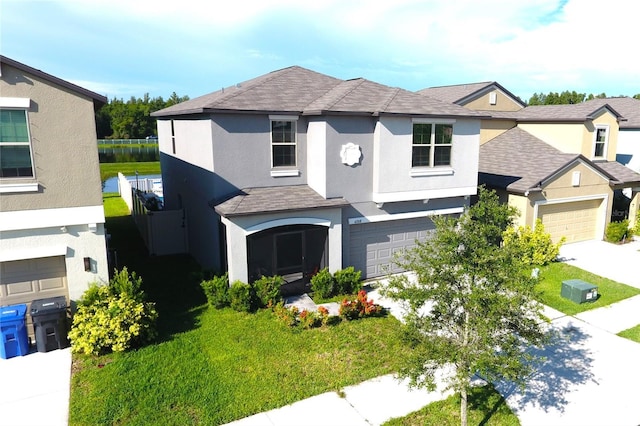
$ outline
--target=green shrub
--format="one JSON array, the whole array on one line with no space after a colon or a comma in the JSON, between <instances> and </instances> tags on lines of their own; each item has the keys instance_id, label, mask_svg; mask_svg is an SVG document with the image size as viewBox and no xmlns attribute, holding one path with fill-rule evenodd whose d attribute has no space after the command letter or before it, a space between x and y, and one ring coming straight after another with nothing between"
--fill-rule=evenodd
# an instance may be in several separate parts
<instances>
[{"instance_id":1,"label":"green shrub","mask_svg":"<svg viewBox=\"0 0 640 426\"><path fill-rule=\"evenodd\" d=\"M546 233L541 220L537 219L534 230L529 226L511 227L506 230L503 235L503 242L505 246L510 246L520 254L522 255L522 260L532 266L543 266L555 260L559 253L561 245L565 242L564 236L557 244L553 244L550 234Z\"/></svg>"},{"instance_id":2,"label":"green shrub","mask_svg":"<svg viewBox=\"0 0 640 426\"><path fill-rule=\"evenodd\" d=\"M92 284L78 303L78 310L74 315L71 329L68 336L71 341L73 352L98 355L111 351L120 352L143 344L156 337L155 323L158 315L154 303L144 302L144 294L140 287L142 280L133 273L129 275L124 267L120 273L116 272L114 278L106 285L100 286Z\"/></svg>"},{"instance_id":3,"label":"green shrub","mask_svg":"<svg viewBox=\"0 0 640 426\"><path fill-rule=\"evenodd\" d=\"M233 283L229 289L229 294L230 304L231 308L237 311L242 312L251 312L253 309L253 294L252 287L248 284L237 280L233 282Z\"/></svg>"},{"instance_id":4,"label":"green shrub","mask_svg":"<svg viewBox=\"0 0 640 426\"><path fill-rule=\"evenodd\" d=\"M634 231L634 235L640 235L640 209L638 209L638 211L636 215L635 226Z\"/></svg>"},{"instance_id":5,"label":"green shrub","mask_svg":"<svg viewBox=\"0 0 640 426\"><path fill-rule=\"evenodd\" d=\"M334 295L334 291L335 283L334 278L327 268L324 268L321 270L311 278L311 286L314 293L314 297L319 299L328 298Z\"/></svg>"},{"instance_id":6,"label":"green shrub","mask_svg":"<svg viewBox=\"0 0 640 426\"><path fill-rule=\"evenodd\" d=\"M261 278L253 282L253 287L259 307L274 306L282 300L281 292L280 291L281 287L284 283L284 279L279 276L266 277L262 276Z\"/></svg>"},{"instance_id":7,"label":"green shrub","mask_svg":"<svg viewBox=\"0 0 640 426\"><path fill-rule=\"evenodd\" d=\"M323 319L320 313L315 311L302 310L298 315L298 320L300 325L305 329L309 329L318 327L322 325Z\"/></svg>"},{"instance_id":8,"label":"green shrub","mask_svg":"<svg viewBox=\"0 0 640 426\"><path fill-rule=\"evenodd\" d=\"M230 302L229 295L229 285L228 274L226 273L220 276L215 276L209 280L204 280L200 283L206 296L209 305L219 309L229 306Z\"/></svg>"},{"instance_id":9,"label":"green shrub","mask_svg":"<svg viewBox=\"0 0 640 426\"><path fill-rule=\"evenodd\" d=\"M358 292L362 288L361 281L361 271L356 271L353 266L349 266L349 267L339 270L334 273L335 289L335 294L354 294Z\"/></svg>"},{"instance_id":10,"label":"green shrub","mask_svg":"<svg viewBox=\"0 0 640 426\"><path fill-rule=\"evenodd\" d=\"M608 224L605 232L606 240L613 243L616 243L621 241L630 239L633 235L633 230L629 228L629 221L625 219L625 220L617 222L611 222Z\"/></svg>"}]
</instances>

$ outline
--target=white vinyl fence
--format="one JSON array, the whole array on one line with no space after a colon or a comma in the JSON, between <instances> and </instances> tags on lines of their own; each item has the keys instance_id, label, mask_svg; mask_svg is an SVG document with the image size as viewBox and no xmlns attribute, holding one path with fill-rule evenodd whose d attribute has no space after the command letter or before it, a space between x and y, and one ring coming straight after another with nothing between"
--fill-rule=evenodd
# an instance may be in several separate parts
<instances>
[{"instance_id":1,"label":"white vinyl fence","mask_svg":"<svg viewBox=\"0 0 640 426\"><path fill-rule=\"evenodd\" d=\"M157 210L148 208L159 199L153 191L155 179L138 179L138 191L134 187L137 182L130 182L119 172L118 177L119 193L127 205L137 227L144 241L150 255L162 255L188 253L186 212L182 209L176 210ZM157 190L157 181L155 184Z\"/></svg>"}]
</instances>

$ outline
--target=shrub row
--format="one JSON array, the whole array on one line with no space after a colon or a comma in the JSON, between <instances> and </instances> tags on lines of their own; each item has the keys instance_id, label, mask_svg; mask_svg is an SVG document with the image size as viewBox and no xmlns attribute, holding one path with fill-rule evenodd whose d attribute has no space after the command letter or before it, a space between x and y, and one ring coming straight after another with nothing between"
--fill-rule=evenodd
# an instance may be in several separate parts
<instances>
[{"instance_id":1,"label":"shrub row","mask_svg":"<svg viewBox=\"0 0 640 426\"><path fill-rule=\"evenodd\" d=\"M229 285L228 273L220 276L215 276L209 280L203 280L201 284L209 305L219 309L229 306L235 310L242 312L251 312L257 309L275 305L282 300L280 292L280 287L284 284L284 280L281 276L262 277L251 285L238 280Z\"/></svg>"},{"instance_id":2,"label":"shrub row","mask_svg":"<svg viewBox=\"0 0 640 426\"><path fill-rule=\"evenodd\" d=\"M362 286L361 281L361 271L357 271L351 266L337 271L332 275L326 267L320 271L311 278L311 284L312 290L316 299L324 299L343 294L354 294L360 290Z\"/></svg>"},{"instance_id":3,"label":"shrub row","mask_svg":"<svg viewBox=\"0 0 640 426\"><path fill-rule=\"evenodd\" d=\"M294 306L289 308L285 307L283 303L279 303L273 307L276 317L290 327L300 326L305 329L313 328L335 324L343 320L349 321L374 316L381 316L386 314L386 310L381 306L368 299L366 291L360 290L355 297L343 299L340 305L339 312L339 316L330 316L328 310L322 306L318 307L317 311L300 310Z\"/></svg>"}]
</instances>

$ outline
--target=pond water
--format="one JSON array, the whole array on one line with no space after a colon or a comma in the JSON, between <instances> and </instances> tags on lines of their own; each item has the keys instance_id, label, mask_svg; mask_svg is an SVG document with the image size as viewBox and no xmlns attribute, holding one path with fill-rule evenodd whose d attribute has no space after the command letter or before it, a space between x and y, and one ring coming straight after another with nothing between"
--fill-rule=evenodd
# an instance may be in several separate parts
<instances>
[{"instance_id":1,"label":"pond water","mask_svg":"<svg viewBox=\"0 0 640 426\"><path fill-rule=\"evenodd\" d=\"M103 190L104 193L111 192L118 192L118 177L113 177L106 180ZM154 174L150 175L139 175L137 179L158 179L162 177L160 174ZM127 180L131 182L135 182L137 176L125 176Z\"/></svg>"}]
</instances>

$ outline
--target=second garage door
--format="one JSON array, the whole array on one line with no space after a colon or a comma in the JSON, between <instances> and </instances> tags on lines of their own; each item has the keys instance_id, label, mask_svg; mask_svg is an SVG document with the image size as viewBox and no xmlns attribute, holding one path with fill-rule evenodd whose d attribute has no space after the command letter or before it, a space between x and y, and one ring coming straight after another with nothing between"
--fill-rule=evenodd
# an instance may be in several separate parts
<instances>
[{"instance_id":1,"label":"second garage door","mask_svg":"<svg viewBox=\"0 0 640 426\"><path fill-rule=\"evenodd\" d=\"M392 268L392 272L399 272L399 268L395 268L392 262L394 253L415 247L415 240L425 241L435 226L429 218L416 218L401 220L367 223L350 225L350 263L358 270L362 270L362 278L371 278L386 275L388 266Z\"/></svg>"},{"instance_id":2,"label":"second garage door","mask_svg":"<svg viewBox=\"0 0 640 426\"><path fill-rule=\"evenodd\" d=\"M603 201L602 199L543 205L539 207L538 217L541 219L546 231L551 235L554 242L558 242L564 236L567 243L595 239L598 226L598 219L600 207Z\"/></svg>"},{"instance_id":3,"label":"second garage door","mask_svg":"<svg viewBox=\"0 0 640 426\"><path fill-rule=\"evenodd\" d=\"M64 256L49 257L4 262L0 263L0 305L27 304L27 312L29 312L31 301L38 299L61 296L69 298L67 284L65 260ZM28 334L32 334L31 315L27 313Z\"/></svg>"}]
</instances>

